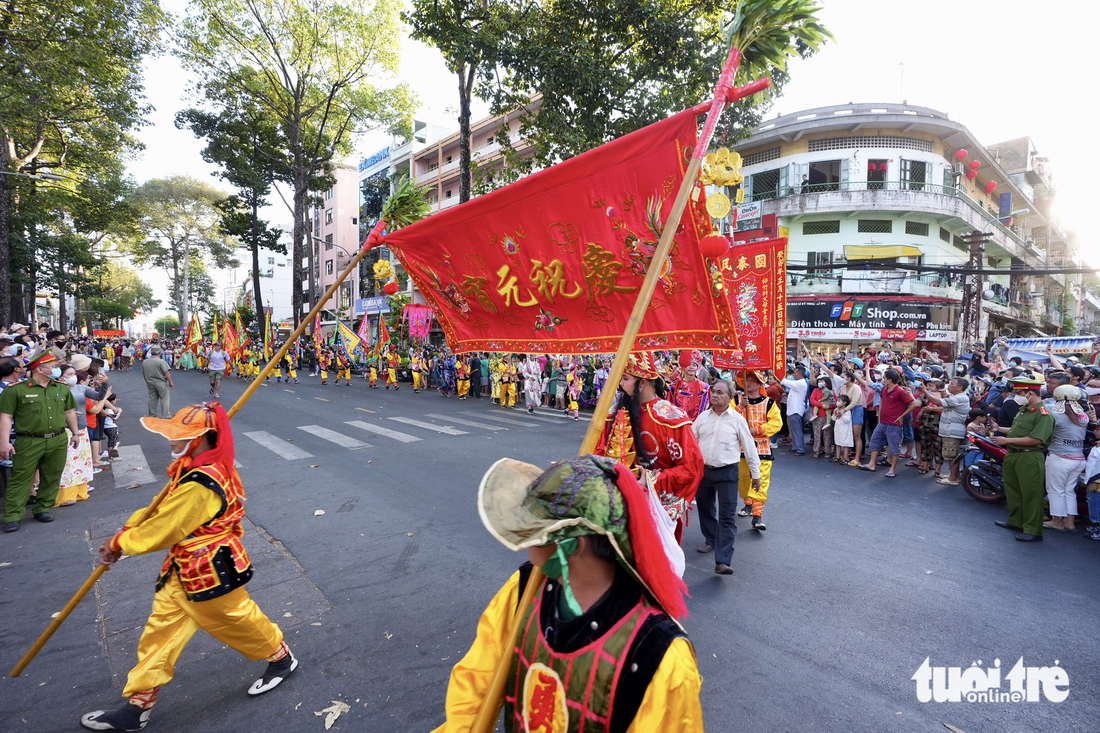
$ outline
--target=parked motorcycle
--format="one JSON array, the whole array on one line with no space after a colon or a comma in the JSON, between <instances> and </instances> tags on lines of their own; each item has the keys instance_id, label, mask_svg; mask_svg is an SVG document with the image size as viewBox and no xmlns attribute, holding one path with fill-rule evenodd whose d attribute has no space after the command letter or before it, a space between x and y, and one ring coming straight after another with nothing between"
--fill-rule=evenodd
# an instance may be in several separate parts
<instances>
[{"instance_id":1,"label":"parked motorcycle","mask_svg":"<svg viewBox=\"0 0 1100 733\"><path fill-rule=\"evenodd\" d=\"M988 503L996 503L1004 500L1003 464L1007 449L994 443L990 438L973 433L968 433L966 446L957 460L963 461L960 467L961 484L964 491L976 500Z\"/></svg>"}]
</instances>

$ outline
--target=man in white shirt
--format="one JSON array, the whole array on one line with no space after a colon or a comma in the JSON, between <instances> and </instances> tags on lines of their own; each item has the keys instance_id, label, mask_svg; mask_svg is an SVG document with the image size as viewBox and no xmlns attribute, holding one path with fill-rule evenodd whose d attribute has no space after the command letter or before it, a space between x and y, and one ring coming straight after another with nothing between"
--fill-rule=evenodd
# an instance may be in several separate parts
<instances>
[{"instance_id":1,"label":"man in white shirt","mask_svg":"<svg viewBox=\"0 0 1100 733\"><path fill-rule=\"evenodd\" d=\"M788 427L792 443L792 454L800 456L805 454L803 419L807 404L809 383L806 377L806 368L799 363L780 383L787 389L787 407Z\"/></svg>"},{"instance_id":2,"label":"man in white shirt","mask_svg":"<svg viewBox=\"0 0 1100 733\"><path fill-rule=\"evenodd\" d=\"M696 500L704 543L696 549L702 553L715 551L715 574L733 575L731 566L736 532L736 514L739 502L738 485L739 463L743 453L748 465L754 489L760 489L760 461L748 423L740 413L730 408L733 386L728 380L720 380L710 388L710 407L699 415L692 426L704 459L704 472L696 494ZM717 498L717 518L714 512Z\"/></svg>"},{"instance_id":3,"label":"man in white shirt","mask_svg":"<svg viewBox=\"0 0 1100 733\"><path fill-rule=\"evenodd\" d=\"M220 390L221 382L226 370L227 354L222 350L220 341L214 343L212 347L207 354L209 371L209 379L211 386L210 392L214 395L215 399L220 399Z\"/></svg>"}]
</instances>

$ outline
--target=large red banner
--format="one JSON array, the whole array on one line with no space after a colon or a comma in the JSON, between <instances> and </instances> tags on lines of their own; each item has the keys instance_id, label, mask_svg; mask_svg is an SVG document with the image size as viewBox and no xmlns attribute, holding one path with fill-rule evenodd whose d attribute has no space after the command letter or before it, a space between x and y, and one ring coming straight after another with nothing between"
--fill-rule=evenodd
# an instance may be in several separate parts
<instances>
[{"instance_id":1,"label":"large red banner","mask_svg":"<svg viewBox=\"0 0 1100 733\"><path fill-rule=\"evenodd\" d=\"M579 354L609 352L617 348L696 141L696 114L688 110L503 188L384 236L435 312L455 353L473 350ZM675 235L670 256L658 264L660 280L635 343L636 349L697 348L734 348L732 312L724 294L713 285L699 247L700 234L690 206Z\"/></svg>"},{"instance_id":2,"label":"large red banner","mask_svg":"<svg viewBox=\"0 0 1100 733\"><path fill-rule=\"evenodd\" d=\"M725 369L752 369L775 370L781 374L785 364L786 334L786 286L787 238L781 238L745 244L735 244L726 255L716 261L728 302L733 310L740 350L714 351L715 366Z\"/></svg>"}]
</instances>

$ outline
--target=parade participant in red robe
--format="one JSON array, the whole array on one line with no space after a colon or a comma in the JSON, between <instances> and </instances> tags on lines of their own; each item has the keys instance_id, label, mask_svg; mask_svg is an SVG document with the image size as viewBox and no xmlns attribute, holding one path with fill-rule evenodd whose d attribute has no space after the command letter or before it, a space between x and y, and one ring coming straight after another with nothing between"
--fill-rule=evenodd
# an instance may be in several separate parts
<instances>
[{"instance_id":1,"label":"parade participant in red robe","mask_svg":"<svg viewBox=\"0 0 1100 733\"><path fill-rule=\"evenodd\" d=\"M693 362L689 367L682 369L680 378L675 381L672 390L672 401L680 408L694 421L709 405L709 385L698 379L697 374L698 366Z\"/></svg>"},{"instance_id":2,"label":"parade participant in red robe","mask_svg":"<svg viewBox=\"0 0 1100 733\"><path fill-rule=\"evenodd\" d=\"M681 541L687 512L703 473L702 455L692 429L692 419L682 410L665 399L666 387L655 368L650 354L642 352L630 356L619 386L620 392L609 413L608 422L595 453L615 458L652 484L660 501L676 525L676 540Z\"/></svg>"}]
</instances>

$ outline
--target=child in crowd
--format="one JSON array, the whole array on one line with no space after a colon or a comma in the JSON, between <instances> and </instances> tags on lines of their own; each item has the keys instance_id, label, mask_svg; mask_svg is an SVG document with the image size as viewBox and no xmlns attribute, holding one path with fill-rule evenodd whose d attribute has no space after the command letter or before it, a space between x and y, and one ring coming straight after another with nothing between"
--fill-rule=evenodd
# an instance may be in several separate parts
<instances>
[{"instance_id":1,"label":"child in crowd","mask_svg":"<svg viewBox=\"0 0 1100 733\"><path fill-rule=\"evenodd\" d=\"M107 397L108 402L104 407L102 412L104 419L104 432L107 438L107 450L111 458L117 458L119 454L117 449L120 444L119 431L117 420L120 416L123 409L116 404L116 395L113 393Z\"/></svg>"},{"instance_id":2,"label":"child in crowd","mask_svg":"<svg viewBox=\"0 0 1100 733\"><path fill-rule=\"evenodd\" d=\"M851 398L845 394L839 394L838 403L833 412L834 424L835 462L842 463L847 463L849 459L849 448L854 448L854 437L851 411L846 409L851 403Z\"/></svg>"},{"instance_id":3,"label":"child in crowd","mask_svg":"<svg viewBox=\"0 0 1100 733\"><path fill-rule=\"evenodd\" d=\"M975 408L970 410L968 417L968 423L965 430L969 433L974 433L978 435L985 436L989 435L988 428L988 415L986 411L980 408Z\"/></svg>"}]
</instances>

